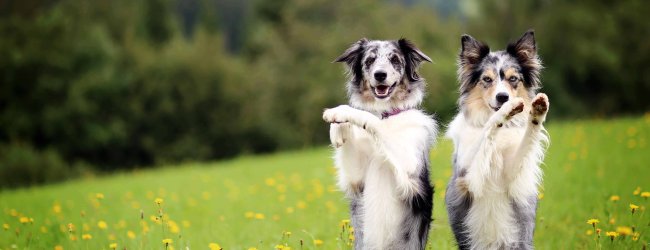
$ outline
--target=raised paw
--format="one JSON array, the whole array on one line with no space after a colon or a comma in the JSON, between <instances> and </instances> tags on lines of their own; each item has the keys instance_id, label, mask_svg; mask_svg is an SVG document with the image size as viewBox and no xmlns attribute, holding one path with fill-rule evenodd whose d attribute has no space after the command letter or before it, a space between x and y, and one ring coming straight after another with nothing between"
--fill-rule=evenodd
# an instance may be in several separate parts
<instances>
[{"instance_id":1,"label":"raised paw","mask_svg":"<svg viewBox=\"0 0 650 250\"><path fill-rule=\"evenodd\" d=\"M507 115L506 114L506 119L509 119L515 115L522 112L524 108L524 103L522 99L521 98L517 98L510 101L512 102L510 106L511 108Z\"/></svg>"},{"instance_id":2,"label":"raised paw","mask_svg":"<svg viewBox=\"0 0 650 250\"><path fill-rule=\"evenodd\" d=\"M330 126L330 140L332 145L336 148L338 148L345 144L349 137L350 129L350 124L348 123L332 123Z\"/></svg>"},{"instance_id":3,"label":"raised paw","mask_svg":"<svg viewBox=\"0 0 650 250\"><path fill-rule=\"evenodd\" d=\"M349 117L348 113L349 109L353 109L347 105L341 105L339 106L334 108L328 109L325 110L323 114L323 120L329 123L341 123L348 122Z\"/></svg>"},{"instance_id":4,"label":"raised paw","mask_svg":"<svg viewBox=\"0 0 650 250\"><path fill-rule=\"evenodd\" d=\"M531 116L531 121L534 125L538 125L540 123L544 122L547 113L550 105L548 99L547 95L543 93L539 93L534 99L532 103Z\"/></svg>"}]
</instances>

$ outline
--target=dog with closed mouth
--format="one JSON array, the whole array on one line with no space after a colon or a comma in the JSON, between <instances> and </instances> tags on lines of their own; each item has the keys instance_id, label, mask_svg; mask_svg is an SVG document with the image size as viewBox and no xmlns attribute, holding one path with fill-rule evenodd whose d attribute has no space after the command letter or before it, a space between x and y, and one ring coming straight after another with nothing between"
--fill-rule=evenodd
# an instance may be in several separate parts
<instances>
[{"instance_id":1,"label":"dog with closed mouth","mask_svg":"<svg viewBox=\"0 0 650 250\"><path fill-rule=\"evenodd\" d=\"M536 94L540 86L541 61L538 56L533 30L529 30L515 42L508 44L506 50L491 52L487 45L465 34L461 39L462 46L458 61L458 74L460 86L459 112L449 125L446 134L454 142L453 173L446 191L445 200L452 230L460 249L532 249L538 196L538 188L542 179L542 172L540 168L549 139L543 125L549 108L548 97L542 93Z\"/></svg>"},{"instance_id":2,"label":"dog with closed mouth","mask_svg":"<svg viewBox=\"0 0 650 250\"><path fill-rule=\"evenodd\" d=\"M431 220L433 191L429 178L429 152L437 135L437 124L433 118L418 109L425 93L425 80L418 75L418 67L423 61L432 61L411 42L405 39L387 41L360 39L349 48L334 62L344 62L349 70L349 78L347 85L349 104L325 110L322 118L330 124L330 140L335 149L335 165L338 171L338 186L346 195L350 202L351 223L354 228L355 249L425 249Z\"/></svg>"}]
</instances>

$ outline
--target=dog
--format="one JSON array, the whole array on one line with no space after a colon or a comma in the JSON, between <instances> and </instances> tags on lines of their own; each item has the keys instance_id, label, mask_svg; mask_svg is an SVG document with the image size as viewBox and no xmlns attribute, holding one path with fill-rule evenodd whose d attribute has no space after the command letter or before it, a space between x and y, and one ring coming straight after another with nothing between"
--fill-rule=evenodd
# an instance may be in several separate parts
<instances>
[{"instance_id":1,"label":"dog","mask_svg":"<svg viewBox=\"0 0 650 250\"><path fill-rule=\"evenodd\" d=\"M543 125L549 108L548 98L544 93L535 94L541 86L540 79L541 61L538 55L533 31L529 30L515 42L508 44L505 51L491 52L488 46L468 35L463 35L461 39L462 48L458 60L458 76L460 84L459 112L448 126L446 134L454 142L453 173L446 189L445 201L452 230L460 249L532 249L538 196L538 187L542 179L542 172L540 168L549 139Z\"/></svg>"},{"instance_id":2,"label":"dog","mask_svg":"<svg viewBox=\"0 0 650 250\"><path fill-rule=\"evenodd\" d=\"M418 75L418 67L423 62L431 62L430 58L423 53L411 42L405 39L392 41L368 40L364 38L356 42L334 61L345 63L349 71L347 88L350 104L324 110L323 119L330 124L330 140L335 149L335 165L338 171L338 186L346 195L350 202L351 223L354 229L355 249L425 249L431 220L433 201L433 190L429 178L429 153L437 134L437 124L433 118L418 109L425 93L425 80Z\"/></svg>"}]
</instances>

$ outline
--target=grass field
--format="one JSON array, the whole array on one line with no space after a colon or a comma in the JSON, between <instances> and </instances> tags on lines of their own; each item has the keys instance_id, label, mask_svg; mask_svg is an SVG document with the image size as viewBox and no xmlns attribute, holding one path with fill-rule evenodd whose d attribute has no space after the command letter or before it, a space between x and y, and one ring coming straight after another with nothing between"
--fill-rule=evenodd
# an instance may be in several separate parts
<instances>
[{"instance_id":1,"label":"grass field","mask_svg":"<svg viewBox=\"0 0 650 250\"><path fill-rule=\"evenodd\" d=\"M209 249L218 245L224 249L273 249L280 245L294 249L348 249L348 230L341 232L347 217L347 204L334 185L334 171L328 147L297 152L289 152L266 156L251 156L223 162L190 164L160 169L117 174L108 177L82 179L60 184L16 190L1 191L0 196L0 223L4 225L0 233L0 249L165 249L164 239L171 239L167 249ZM538 249L625 249L630 248L639 249L650 240L650 217L644 211L649 207L650 183L650 113L641 118L553 123L548 124L551 141L544 167L545 175L538 215L535 244ZM441 138L432 153L432 180L436 186L434 217L429 243L432 249L454 249L454 244L447 220L443 200L446 183L450 173L451 142ZM609 231L619 233L613 241L605 234ZM594 227L586 222L590 219L600 220ZM630 204L638 205L633 214ZM595 227L602 230L598 238Z\"/></svg>"}]
</instances>

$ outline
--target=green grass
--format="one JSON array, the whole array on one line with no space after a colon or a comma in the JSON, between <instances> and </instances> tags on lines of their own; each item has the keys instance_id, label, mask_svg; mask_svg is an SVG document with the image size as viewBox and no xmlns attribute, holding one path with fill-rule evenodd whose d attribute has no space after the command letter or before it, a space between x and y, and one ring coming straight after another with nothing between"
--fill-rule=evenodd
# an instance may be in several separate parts
<instances>
[{"instance_id":1,"label":"green grass","mask_svg":"<svg viewBox=\"0 0 650 250\"><path fill-rule=\"evenodd\" d=\"M297 151L265 156L252 156L223 162L182 165L178 167L118 174L106 177L77 180L65 183L25 189L4 191L0 195L0 222L10 228L0 230L0 249L52 249L58 245L66 249L109 249L109 243L118 243L118 249L164 249L163 238L171 238L174 249L207 249L210 243L217 243L225 249L271 249L279 244L287 244L293 249L300 249L300 240L304 242L304 249L315 249L313 239L323 240L322 249L346 248L347 235L341 236L341 220L347 219L347 205L340 192L335 190L330 148ZM601 220L597 226L603 230L599 244L604 248L640 248L650 240L649 217L644 212L650 201L632 193L637 188L650 189L650 114L642 118L575 122L550 123L551 144L545 161L543 195L539 208L535 242L537 249L597 249L596 236L585 233L592 227L585 222L592 217ZM443 199L445 186L450 173L451 142L441 139L432 153L432 179L436 187L434 217L429 244L435 249L454 249L454 243L447 221ZM618 226L634 226L636 232L640 232L640 239L633 241L632 236L619 237L612 243L604 235L605 231L615 231ZM153 220L160 212L154 200L158 197L163 199L163 224ZM630 211L630 202L642 207L633 215ZM33 218L33 222L20 223L20 217ZM611 195L619 195L621 200L614 202L609 200ZM98 221L105 221L108 227L100 229ZM83 240L82 234L91 234L93 239ZM74 231L68 232L68 223L74 224ZM103 194L103 199L96 198L98 193ZM143 233L143 223L149 229ZM132 230L133 238L127 235Z\"/></svg>"}]
</instances>

